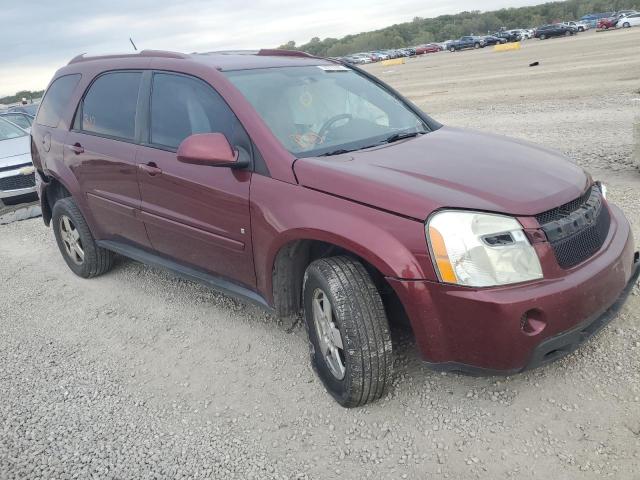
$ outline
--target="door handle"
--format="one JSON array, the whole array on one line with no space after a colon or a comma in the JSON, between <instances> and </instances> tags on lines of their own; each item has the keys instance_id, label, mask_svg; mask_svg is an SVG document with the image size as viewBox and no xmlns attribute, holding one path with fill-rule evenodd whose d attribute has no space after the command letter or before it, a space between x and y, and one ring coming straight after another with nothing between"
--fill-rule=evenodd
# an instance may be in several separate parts
<instances>
[{"instance_id":1,"label":"door handle","mask_svg":"<svg viewBox=\"0 0 640 480\"><path fill-rule=\"evenodd\" d=\"M158 175L162 173L162 170L154 163L156 162L150 162L146 164L139 164L138 166L141 171L146 172L149 176L154 176Z\"/></svg>"},{"instance_id":2,"label":"door handle","mask_svg":"<svg viewBox=\"0 0 640 480\"><path fill-rule=\"evenodd\" d=\"M84 149L81 144L76 142L75 144L66 146L70 149L68 150L70 150L76 154L79 154L84 153Z\"/></svg>"}]
</instances>

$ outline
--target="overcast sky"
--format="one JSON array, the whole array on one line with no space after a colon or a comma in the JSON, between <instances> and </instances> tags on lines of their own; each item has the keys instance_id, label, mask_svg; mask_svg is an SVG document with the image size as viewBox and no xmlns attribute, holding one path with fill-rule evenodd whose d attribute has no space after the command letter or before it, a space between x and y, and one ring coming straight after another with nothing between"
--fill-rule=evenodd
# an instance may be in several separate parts
<instances>
[{"instance_id":1,"label":"overcast sky","mask_svg":"<svg viewBox=\"0 0 640 480\"><path fill-rule=\"evenodd\" d=\"M274 47L291 40L304 44L312 37L339 37L411 20L415 16L428 17L480 8L484 11L506 7L539 4L546 0L394 0L324 0L318 3L307 0L264 0L251 2L246 0L115 0L105 1L67 0L30 0L21 2L5 1L0 9L0 37L2 44L0 51L0 96L14 93L19 90L35 90L44 88L57 68L79 53L87 52L91 54L130 51L129 36L133 37L139 49L164 49L184 52Z\"/></svg>"}]
</instances>

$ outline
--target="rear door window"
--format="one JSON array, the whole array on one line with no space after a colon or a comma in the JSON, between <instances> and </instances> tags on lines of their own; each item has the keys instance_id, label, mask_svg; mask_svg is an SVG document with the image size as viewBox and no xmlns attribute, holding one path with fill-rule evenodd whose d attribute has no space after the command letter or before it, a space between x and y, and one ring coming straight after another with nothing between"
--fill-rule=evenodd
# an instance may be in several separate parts
<instances>
[{"instance_id":1,"label":"rear door window","mask_svg":"<svg viewBox=\"0 0 640 480\"><path fill-rule=\"evenodd\" d=\"M135 121L140 84L142 76L142 72L113 72L101 75L93 83L86 94L77 117L76 125L79 130L92 134L130 141L135 140Z\"/></svg>"},{"instance_id":2,"label":"rear door window","mask_svg":"<svg viewBox=\"0 0 640 480\"><path fill-rule=\"evenodd\" d=\"M60 77L53 82L47 91L38 111L36 123L53 128L57 127L64 109L68 104L75 88L80 80L81 74L73 74Z\"/></svg>"}]
</instances>

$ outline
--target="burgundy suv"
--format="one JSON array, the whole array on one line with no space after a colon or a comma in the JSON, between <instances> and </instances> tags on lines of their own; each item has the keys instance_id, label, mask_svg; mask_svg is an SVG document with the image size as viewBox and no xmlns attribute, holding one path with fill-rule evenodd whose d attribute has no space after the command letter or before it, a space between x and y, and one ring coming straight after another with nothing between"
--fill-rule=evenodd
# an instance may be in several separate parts
<instances>
[{"instance_id":1,"label":"burgundy suv","mask_svg":"<svg viewBox=\"0 0 640 480\"><path fill-rule=\"evenodd\" d=\"M358 68L294 52L264 51L248 54L181 54L151 50L131 55L75 58L56 73L48 88L32 130L32 153L45 224L52 224L58 245L70 270L86 279L109 271L116 253L160 267L262 305L284 317L304 312L313 365L329 392L344 406L357 406L381 397L390 384L393 361L389 322L408 320L424 360L437 369L489 374L518 372L553 361L576 348L611 320L638 277L638 257L628 222L618 208L606 202L606 190L581 169L550 150L521 141L440 125L388 86Z\"/></svg>"}]
</instances>

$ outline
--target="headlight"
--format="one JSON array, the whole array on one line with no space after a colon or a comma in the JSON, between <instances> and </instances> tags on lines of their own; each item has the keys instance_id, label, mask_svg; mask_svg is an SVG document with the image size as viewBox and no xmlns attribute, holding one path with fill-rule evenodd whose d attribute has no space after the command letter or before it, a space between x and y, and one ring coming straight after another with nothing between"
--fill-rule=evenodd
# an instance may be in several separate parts
<instances>
[{"instance_id":1,"label":"headlight","mask_svg":"<svg viewBox=\"0 0 640 480\"><path fill-rule=\"evenodd\" d=\"M540 279L543 275L538 257L523 231L522 227L516 219L507 216L466 211L448 211L437 212L426 223L426 232L435 268L441 281L448 283L477 287L496 286Z\"/></svg>"}]
</instances>

